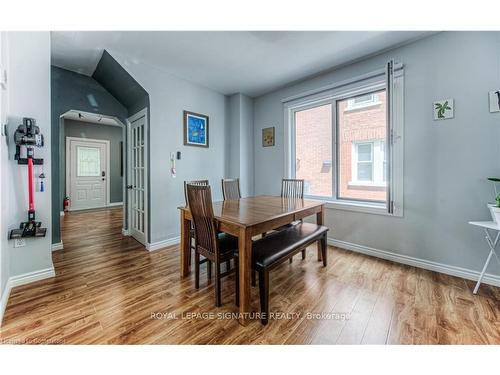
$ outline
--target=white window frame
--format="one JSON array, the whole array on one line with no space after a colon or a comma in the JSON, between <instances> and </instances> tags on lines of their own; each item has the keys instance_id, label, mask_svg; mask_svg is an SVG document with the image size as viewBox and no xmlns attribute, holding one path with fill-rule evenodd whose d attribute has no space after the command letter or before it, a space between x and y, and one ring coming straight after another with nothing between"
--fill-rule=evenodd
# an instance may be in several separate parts
<instances>
[{"instance_id":1,"label":"white window frame","mask_svg":"<svg viewBox=\"0 0 500 375\"><path fill-rule=\"evenodd\" d=\"M388 187L391 191L391 201L382 203L356 200L339 199L337 190L338 170L338 162L332 163L333 172L332 183L332 197L305 195L309 199L318 199L327 202L327 208L391 216L402 217L404 212L403 208L404 123L404 72L402 64L394 64L394 73L391 87L392 93L392 130L388 136L392 144L390 151L391 164L387 159L390 169L389 173L392 178ZM284 142L285 178L295 178L295 130L294 126L295 112L326 104L332 103L332 153L334 160L338 160L337 147L337 101L347 99L355 95L361 95L386 88L386 79L385 75L386 69L381 69L344 81L336 83L287 98L283 99L284 109ZM387 208L392 202L392 211Z\"/></svg>"},{"instance_id":2,"label":"white window frame","mask_svg":"<svg viewBox=\"0 0 500 375\"><path fill-rule=\"evenodd\" d=\"M369 100L357 103L355 102L355 98L349 99L347 103L347 106L345 110L346 112L360 109L379 105L381 102L378 97L377 93L368 93L365 95L371 95L371 99ZM360 96L364 96L364 94L360 94L362 95L357 95Z\"/></svg>"}]
</instances>

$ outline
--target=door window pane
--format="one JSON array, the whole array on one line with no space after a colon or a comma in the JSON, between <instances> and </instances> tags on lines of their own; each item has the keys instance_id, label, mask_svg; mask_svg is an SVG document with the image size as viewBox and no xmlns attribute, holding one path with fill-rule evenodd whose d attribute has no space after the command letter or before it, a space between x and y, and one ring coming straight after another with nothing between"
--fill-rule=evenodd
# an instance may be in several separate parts
<instances>
[{"instance_id":1,"label":"door window pane","mask_svg":"<svg viewBox=\"0 0 500 375\"><path fill-rule=\"evenodd\" d=\"M77 177L96 177L101 175L100 160L100 148L90 147L77 146Z\"/></svg>"},{"instance_id":2,"label":"door window pane","mask_svg":"<svg viewBox=\"0 0 500 375\"><path fill-rule=\"evenodd\" d=\"M386 94L384 90L351 97L337 101L337 124L338 128L337 139L338 169L338 179L337 195L339 199L347 199L382 202L386 201L387 189L385 181L385 155L386 123ZM352 103L360 104L370 102L370 106L360 106L354 109Z\"/></svg>"},{"instance_id":3,"label":"door window pane","mask_svg":"<svg viewBox=\"0 0 500 375\"><path fill-rule=\"evenodd\" d=\"M332 104L327 104L312 108L295 112L295 175L297 179L305 179L304 190L306 195L332 197Z\"/></svg>"}]
</instances>

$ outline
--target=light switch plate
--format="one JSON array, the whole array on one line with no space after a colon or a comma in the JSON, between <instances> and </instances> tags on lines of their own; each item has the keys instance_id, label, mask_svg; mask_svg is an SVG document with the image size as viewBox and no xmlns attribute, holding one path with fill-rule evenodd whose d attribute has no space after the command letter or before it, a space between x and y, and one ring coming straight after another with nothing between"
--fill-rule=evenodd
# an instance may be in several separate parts
<instances>
[{"instance_id":1,"label":"light switch plate","mask_svg":"<svg viewBox=\"0 0 500 375\"><path fill-rule=\"evenodd\" d=\"M489 110L491 113L496 112L500 112L500 90L495 90L497 91L490 91L489 94Z\"/></svg>"},{"instance_id":2,"label":"light switch plate","mask_svg":"<svg viewBox=\"0 0 500 375\"><path fill-rule=\"evenodd\" d=\"M7 89L7 73L5 69L0 65L0 87L5 90Z\"/></svg>"},{"instance_id":3,"label":"light switch plate","mask_svg":"<svg viewBox=\"0 0 500 375\"><path fill-rule=\"evenodd\" d=\"M17 238L16 240L15 238L14 247L17 248L26 246L26 240L23 238Z\"/></svg>"}]
</instances>

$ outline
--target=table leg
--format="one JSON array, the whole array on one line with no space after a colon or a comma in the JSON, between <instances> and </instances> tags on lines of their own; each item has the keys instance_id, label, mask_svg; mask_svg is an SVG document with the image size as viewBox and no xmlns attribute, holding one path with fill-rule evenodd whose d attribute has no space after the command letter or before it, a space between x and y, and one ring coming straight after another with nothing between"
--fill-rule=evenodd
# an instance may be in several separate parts
<instances>
[{"instance_id":1,"label":"table leg","mask_svg":"<svg viewBox=\"0 0 500 375\"><path fill-rule=\"evenodd\" d=\"M325 211L324 205L321 206L321 211L319 211L316 215L316 220L318 225L324 225ZM322 261L321 246L320 242L318 240L317 245L317 257L318 261Z\"/></svg>"},{"instance_id":2,"label":"table leg","mask_svg":"<svg viewBox=\"0 0 500 375\"><path fill-rule=\"evenodd\" d=\"M184 210L180 210L181 239L180 249L181 269L181 277L187 277L190 271L188 260L190 248L189 233L191 224L189 219L186 218Z\"/></svg>"},{"instance_id":3,"label":"table leg","mask_svg":"<svg viewBox=\"0 0 500 375\"><path fill-rule=\"evenodd\" d=\"M239 322L244 326L248 324L248 318L247 316L250 311L251 291L251 262L252 238L249 232L246 228L241 228L239 234L239 291L240 295L239 304L240 315Z\"/></svg>"}]
</instances>

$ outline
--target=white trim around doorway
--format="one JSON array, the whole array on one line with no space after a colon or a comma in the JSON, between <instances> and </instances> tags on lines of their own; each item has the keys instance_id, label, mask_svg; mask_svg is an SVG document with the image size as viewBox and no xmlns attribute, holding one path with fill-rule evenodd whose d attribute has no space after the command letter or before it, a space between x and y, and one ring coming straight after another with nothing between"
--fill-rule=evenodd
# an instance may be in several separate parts
<instances>
[{"instance_id":1,"label":"white trim around doorway","mask_svg":"<svg viewBox=\"0 0 500 375\"><path fill-rule=\"evenodd\" d=\"M127 217L127 228L122 228L122 234L129 236L133 234L130 227L132 206L130 202L130 195L126 185L131 183L132 165L132 156L130 150L132 140L131 139L131 126L133 122L142 117L144 117L144 177L144 244L147 248L149 244L149 170L149 131L148 108L144 108L128 118L126 127L127 131L127 141L126 145L127 163L127 182L125 186L125 192L128 202L126 211L123 218Z\"/></svg>"}]
</instances>

